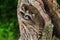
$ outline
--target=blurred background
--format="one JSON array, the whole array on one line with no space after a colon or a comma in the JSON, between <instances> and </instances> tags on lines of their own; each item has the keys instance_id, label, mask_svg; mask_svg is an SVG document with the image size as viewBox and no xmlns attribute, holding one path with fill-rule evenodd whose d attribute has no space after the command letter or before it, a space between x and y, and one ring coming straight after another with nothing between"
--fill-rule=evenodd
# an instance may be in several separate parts
<instances>
[{"instance_id":1,"label":"blurred background","mask_svg":"<svg viewBox=\"0 0 60 40\"><path fill-rule=\"evenodd\" d=\"M17 8L18 0L0 0L0 40L18 40L19 36L19 32L20 34L19 29L18 21L17 14ZM60 6L60 0L57 0L57 1Z\"/></svg>"},{"instance_id":2,"label":"blurred background","mask_svg":"<svg viewBox=\"0 0 60 40\"><path fill-rule=\"evenodd\" d=\"M17 4L18 2L17 1L19 0L0 0L0 40L17 40L19 37L19 29L17 16L17 10L16 12L17 8Z\"/></svg>"}]
</instances>

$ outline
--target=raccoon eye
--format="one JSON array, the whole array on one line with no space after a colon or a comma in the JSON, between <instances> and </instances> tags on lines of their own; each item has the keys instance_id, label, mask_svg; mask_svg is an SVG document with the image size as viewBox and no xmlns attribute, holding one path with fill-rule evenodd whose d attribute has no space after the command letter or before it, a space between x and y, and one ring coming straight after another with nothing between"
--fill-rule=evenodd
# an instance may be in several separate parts
<instances>
[{"instance_id":1,"label":"raccoon eye","mask_svg":"<svg viewBox=\"0 0 60 40\"><path fill-rule=\"evenodd\" d=\"M21 14L24 15L24 13L20 11Z\"/></svg>"},{"instance_id":2,"label":"raccoon eye","mask_svg":"<svg viewBox=\"0 0 60 40\"><path fill-rule=\"evenodd\" d=\"M28 15L24 15L24 19L29 20L31 20L31 17Z\"/></svg>"}]
</instances>

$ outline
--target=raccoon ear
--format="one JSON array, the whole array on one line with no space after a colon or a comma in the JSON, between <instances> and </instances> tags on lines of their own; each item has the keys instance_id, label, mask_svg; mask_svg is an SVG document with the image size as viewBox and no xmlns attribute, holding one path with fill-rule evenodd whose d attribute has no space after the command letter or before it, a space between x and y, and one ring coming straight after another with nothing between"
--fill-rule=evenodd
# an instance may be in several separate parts
<instances>
[{"instance_id":1,"label":"raccoon ear","mask_svg":"<svg viewBox=\"0 0 60 40\"><path fill-rule=\"evenodd\" d=\"M23 4L21 8L23 8L21 9L25 11L29 9L29 6L25 4Z\"/></svg>"}]
</instances>

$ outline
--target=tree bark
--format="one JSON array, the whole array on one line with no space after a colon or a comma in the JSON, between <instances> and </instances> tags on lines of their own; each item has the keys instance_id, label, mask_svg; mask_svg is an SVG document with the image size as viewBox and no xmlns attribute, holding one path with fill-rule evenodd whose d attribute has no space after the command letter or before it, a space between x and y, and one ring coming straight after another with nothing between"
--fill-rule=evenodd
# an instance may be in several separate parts
<instances>
[{"instance_id":1,"label":"tree bark","mask_svg":"<svg viewBox=\"0 0 60 40\"><path fill-rule=\"evenodd\" d=\"M60 36L60 8L58 7L60 7L57 2L56 0L18 0L17 12L19 24L20 31L20 35L21 35L19 39L20 40L60 40L59 38L60 38L59 34Z\"/></svg>"}]
</instances>

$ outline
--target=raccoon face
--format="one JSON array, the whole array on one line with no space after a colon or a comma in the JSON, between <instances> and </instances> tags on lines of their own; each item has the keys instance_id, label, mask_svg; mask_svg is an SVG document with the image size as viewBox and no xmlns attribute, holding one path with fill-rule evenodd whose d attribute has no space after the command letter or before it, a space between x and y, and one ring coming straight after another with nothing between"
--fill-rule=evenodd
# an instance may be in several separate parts
<instances>
[{"instance_id":1,"label":"raccoon face","mask_svg":"<svg viewBox=\"0 0 60 40\"><path fill-rule=\"evenodd\" d=\"M44 21L42 17L39 13L39 12L34 6L30 4L30 5L23 4L21 7L20 13L19 14L21 17L21 21L26 23L33 24L39 24L44 23Z\"/></svg>"}]
</instances>

